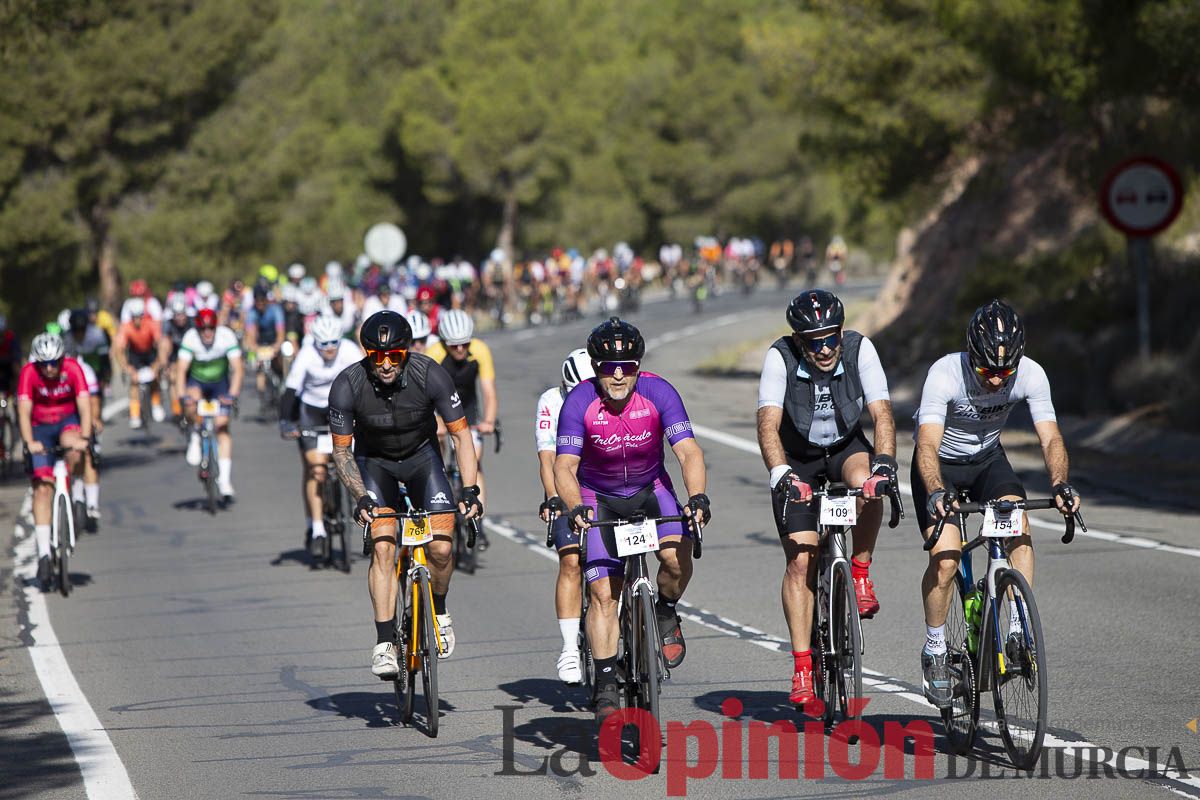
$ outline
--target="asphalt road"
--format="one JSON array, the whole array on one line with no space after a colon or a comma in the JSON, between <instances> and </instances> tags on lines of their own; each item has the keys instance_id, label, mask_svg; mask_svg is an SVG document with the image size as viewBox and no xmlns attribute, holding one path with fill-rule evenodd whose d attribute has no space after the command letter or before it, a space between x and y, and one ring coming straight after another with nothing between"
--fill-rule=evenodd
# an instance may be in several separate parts
<instances>
[{"instance_id":1,"label":"asphalt road","mask_svg":"<svg viewBox=\"0 0 1200 800\"><path fill-rule=\"evenodd\" d=\"M645 366L675 382L701 432L715 517L686 599L687 659L663 688L665 719L713 726L715 751L674 732L661 773L633 781L614 777L598 760L582 692L559 684L553 665L560 645L552 602L555 569L534 512L541 499L530 427L536 397L555 380L561 357L581 343L593 320L558 328L499 333L489 337L497 362L505 441L502 453L486 455L491 544L476 575L455 575L448 602L458 639L455 655L441 665L441 735L399 726L391 686L374 679L367 670L373 634L362 559L350 575L310 569L302 549L298 455L267 426L246 418L236 424L234 480L239 502L214 518L199 509L200 485L170 431L158 446L147 446L118 419L107 432L103 531L83 540L71 568L80 586L70 598L44 598L64 656L140 798L568 797L585 792L621 792L624 797L660 797L685 787L690 797L856 796L865 794L1063 797L1200 796L1200 782L1103 777L1106 754L1070 746L1050 748L1046 778L1015 777L996 736L985 735L976 761L950 760L934 711L919 698L919 654L923 633L918 583L926 561L912 519L881 535L873 572L883 612L864 625L869 675L867 721L878 732L888 723L931 722L938 751L930 777L917 778L910 746L903 780L886 775L882 761L857 781L840 777L838 744L822 736L806 737L801 747L824 777L783 778L774 754L738 757L737 733L758 722L798 719L785 703L791 668L778 592L783 563L769 511L765 471L754 448L755 380L699 378L690 369L715 349L741 339L762 338L781 327L784 297L774 292L719 298L698 318L682 300L651 305L633 317L651 342ZM1200 650L1200 558L1130 542L1079 537L1068 548L1051 529L1039 528L1036 589L1048 643L1052 743L1086 743L1150 760L1200 776L1200 736L1185 726L1200 714L1196 677ZM72 753L31 666L45 633L7 547L0 568L6 590L0 609L0 797L86 797L78 760L103 759L103 747ZM1197 517L1129 502L1113 473L1079 478L1089 493L1088 524L1099 530L1196 548ZM1034 493L1046 489L1035 448L1014 436L1014 460ZM20 483L0 490L5 519L18 517ZM686 764L699 760L710 776L681 783ZM721 712L730 697L744 707L736 722ZM850 764L871 753L862 746L850 748ZM912 451L905 433L902 463Z\"/></svg>"}]
</instances>

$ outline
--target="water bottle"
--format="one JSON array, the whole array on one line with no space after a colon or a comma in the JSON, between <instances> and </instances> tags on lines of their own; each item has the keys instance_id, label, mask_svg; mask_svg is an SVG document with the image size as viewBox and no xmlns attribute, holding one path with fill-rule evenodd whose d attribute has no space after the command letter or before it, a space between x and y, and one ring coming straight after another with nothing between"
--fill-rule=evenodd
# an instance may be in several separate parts
<instances>
[{"instance_id":1,"label":"water bottle","mask_svg":"<svg viewBox=\"0 0 1200 800\"><path fill-rule=\"evenodd\" d=\"M967 595L964 601L964 613L966 622L968 651L973 654L978 652L978 644L980 628L983 595L979 588L973 588Z\"/></svg>"}]
</instances>

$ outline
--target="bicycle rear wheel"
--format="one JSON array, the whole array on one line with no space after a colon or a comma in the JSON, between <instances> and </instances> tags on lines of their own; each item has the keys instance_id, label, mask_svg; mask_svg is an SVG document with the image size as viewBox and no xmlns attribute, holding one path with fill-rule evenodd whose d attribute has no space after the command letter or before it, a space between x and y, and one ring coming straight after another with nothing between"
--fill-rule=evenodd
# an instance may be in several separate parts
<instances>
[{"instance_id":1,"label":"bicycle rear wheel","mask_svg":"<svg viewBox=\"0 0 1200 800\"><path fill-rule=\"evenodd\" d=\"M856 596L848 563L838 561L832 573L831 597L833 605L830 627L830 639L832 650L833 682L837 685L830 694L836 696L837 708L845 719L861 718L863 692L862 687L862 645Z\"/></svg>"},{"instance_id":2,"label":"bicycle rear wheel","mask_svg":"<svg viewBox=\"0 0 1200 800\"><path fill-rule=\"evenodd\" d=\"M418 591L422 599L421 606L421 639L420 643L421 669L427 712L427 730L431 737L437 737L439 718L439 705L437 675L438 653L437 635L431 598L428 575L422 571L418 579Z\"/></svg>"},{"instance_id":3,"label":"bicycle rear wheel","mask_svg":"<svg viewBox=\"0 0 1200 800\"><path fill-rule=\"evenodd\" d=\"M1031 588L1022 574L1013 569L1000 571L996 581L997 617L999 637L996 643L993 682L993 698L1002 739L1013 765L1027 770L1037 763L1043 746L1048 714L1048 692L1045 650L1040 618Z\"/></svg>"},{"instance_id":4,"label":"bicycle rear wheel","mask_svg":"<svg viewBox=\"0 0 1200 800\"><path fill-rule=\"evenodd\" d=\"M962 588L962 577L957 575L951 586L951 599L945 627L945 636L948 648L948 664L954 685L951 707L940 711L948 740L953 751L961 755L971 751L976 737L979 713L979 691L974 662L968 643Z\"/></svg>"},{"instance_id":5,"label":"bicycle rear wheel","mask_svg":"<svg viewBox=\"0 0 1200 800\"><path fill-rule=\"evenodd\" d=\"M59 590L63 597L69 596L72 586L69 571L69 528L70 522L67 515L72 513L71 505L66 497L60 495L56 502L59 506L58 515L57 546L55 557L58 575Z\"/></svg>"}]
</instances>

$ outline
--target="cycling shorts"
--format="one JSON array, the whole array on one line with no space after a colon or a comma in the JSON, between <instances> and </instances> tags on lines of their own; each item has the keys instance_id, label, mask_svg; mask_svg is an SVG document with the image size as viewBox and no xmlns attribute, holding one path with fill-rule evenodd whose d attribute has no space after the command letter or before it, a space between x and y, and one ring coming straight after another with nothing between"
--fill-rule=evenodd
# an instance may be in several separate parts
<instances>
[{"instance_id":1,"label":"cycling shorts","mask_svg":"<svg viewBox=\"0 0 1200 800\"><path fill-rule=\"evenodd\" d=\"M1027 498L1025 490L1009 461L1002 447L998 446L988 451L977 461L966 463L939 462L943 483L949 495L953 496L956 489L966 489L972 502L984 502L1008 495ZM921 477L914 457L910 473L913 498L919 529L922 533L934 524L928 512L928 502L929 494Z\"/></svg>"},{"instance_id":2,"label":"cycling shorts","mask_svg":"<svg viewBox=\"0 0 1200 800\"><path fill-rule=\"evenodd\" d=\"M30 456L30 479L35 482L42 481L53 482L53 467L55 460L53 452L60 444L62 433L81 430L81 424L77 414L71 414L56 422L45 424L37 424L32 426L32 432L34 440L40 442L46 450L42 453Z\"/></svg>"},{"instance_id":3,"label":"cycling shorts","mask_svg":"<svg viewBox=\"0 0 1200 800\"><path fill-rule=\"evenodd\" d=\"M872 454L872 447L860 427L855 433L830 448L812 447L795 457L791 453L787 453L788 464L800 480L816 487L819 477L831 482L842 482L844 466L848 458L858 453ZM771 491L772 505L778 534L783 537L793 533L818 530L818 506L816 502L787 504L786 521L784 515L785 497L783 493Z\"/></svg>"},{"instance_id":4,"label":"cycling shorts","mask_svg":"<svg viewBox=\"0 0 1200 800\"><path fill-rule=\"evenodd\" d=\"M624 498L601 494L581 485L582 502L594 510L593 518L599 520L626 518L640 512L649 517L681 515L682 509L675 496L668 475L664 473L631 497ZM587 532L585 573L588 583L610 577L624 577L623 561L618 557L613 527L590 527ZM658 535L660 540L683 537L691 538L691 531L680 522L659 524Z\"/></svg>"},{"instance_id":5,"label":"cycling shorts","mask_svg":"<svg viewBox=\"0 0 1200 800\"><path fill-rule=\"evenodd\" d=\"M433 443L426 442L412 455L400 461L379 457L355 456L365 487L380 505L401 511L405 509L404 497L405 493L415 509L427 511L432 514L454 512L457 508L441 456Z\"/></svg>"}]
</instances>

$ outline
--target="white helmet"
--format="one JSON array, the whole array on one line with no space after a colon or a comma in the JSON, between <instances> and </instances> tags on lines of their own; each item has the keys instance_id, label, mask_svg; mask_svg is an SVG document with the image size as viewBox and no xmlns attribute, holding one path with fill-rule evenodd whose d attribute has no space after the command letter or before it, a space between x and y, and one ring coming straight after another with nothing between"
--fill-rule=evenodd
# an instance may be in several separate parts
<instances>
[{"instance_id":1,"label":"white helmet","mask_svg":"<svg viewBox=\"0 0 1200 800\"><path fill-rule=\"evenodd\" d=\"M341 322L336 316L323 315L314 320L309 331L313 339L314 346L318 346L322 343L338 341L343 337L343 328Z\"/></svg>"},{"instance_id":2,"label":"white helmet","mask_svg":"<svg viewBox=\"0 0 1200 800\"><path fill-rule=\"evenodd\" d=\"M595 376L591 361L586 349L578 349L571 352L562 364L562 377L566 388L573 388L578 384Z\"/></svg>"},{"instance_id":3,"label":"white helmet","mask_svg":"<svg viewBox=\"0 0 1200 800\"><path fill-rule=\"evenodd\" d=\"M214 292L214 285L209 281L205 280L197 283L195 287L197 295L203 300L206 300L212 296Z\"/></svg>"},{"instance_id":4,"label":"white helmet","mask_svg":"<svg viewBox=\"0 0 1200 800\"><path fill-rule=\"evenodd\" d=\"M452 309L443 313L439 322L438 335L446 345L463 344L467 343L471 340L474 330L474 323L472 317L465 311L458 309Z\"/></svg>"},{"instance_id":5,"label":"white helmet","mask_svg":"<svg viewBox=\"0 0 1200 800\"><path fill-rule=\"evenodd\" d=\"M128 305L127 308L131 317L135 317L144 316L146 312L146 304L144 299L140 297L132 297L127 301Z\"/></svg>"},{"instance_id":6,"label":"white helmet","mask_svg":"<svg viewBox=\"0 0 1200 800\"><path fill-rule=\"evenodd\" d=\"M289 279L293 282L297 282L306 275L306 267L302 263L296 262L289 265L287 272Z\"/></svg>"},{"instance_id":7,"label":"white helmet","mask_svg":"<svg viewBox=\"0 0 1200 800\"><path fill-rule=\"evenodd\" d=\"M37 335L33 340L31 345L30 360L36 362L45 362L57 360L64 355L64 343L60 335L48 332Z\"/></svg>"},{"instance_id":8,"label":"white helmet","mask_svg":"<svg viewBox=\"0 0 1200 800\"><path fill-rule=\"evenodd\" d=\"M428 337L432 331L431 324L428 316L421 312L415 309L410 311L405 315L410 325L413 339L420 339Z\"/></svg>"}]
</instances>

